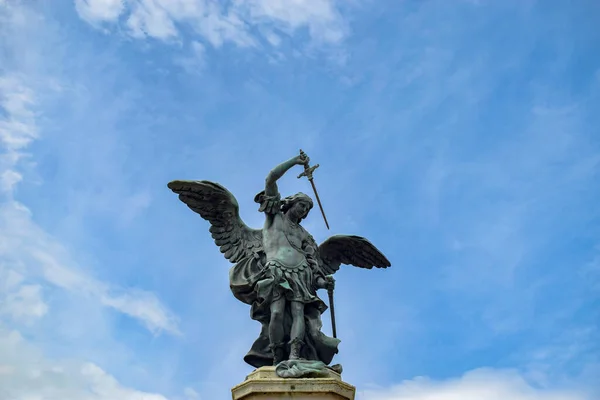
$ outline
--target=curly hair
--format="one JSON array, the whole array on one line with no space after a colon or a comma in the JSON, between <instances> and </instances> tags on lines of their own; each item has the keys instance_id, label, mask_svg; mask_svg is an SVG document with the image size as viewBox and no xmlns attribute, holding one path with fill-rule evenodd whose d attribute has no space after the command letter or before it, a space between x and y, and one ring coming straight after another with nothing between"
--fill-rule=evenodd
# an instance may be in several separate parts
<instances>
[{"instance_id":1,"label":"curly hair","mask_svg":"<svg viewBox=\"0 0 600 400\"><path fill-rule=\"evenodd\" d=\"M300 201L306 201L309 205L309 210L313 208L314 204L311 198L307 195L301 192L294 195L286 197L281 200L281 212L285 213L295 204Z\"/></svg>"}]
</instances>

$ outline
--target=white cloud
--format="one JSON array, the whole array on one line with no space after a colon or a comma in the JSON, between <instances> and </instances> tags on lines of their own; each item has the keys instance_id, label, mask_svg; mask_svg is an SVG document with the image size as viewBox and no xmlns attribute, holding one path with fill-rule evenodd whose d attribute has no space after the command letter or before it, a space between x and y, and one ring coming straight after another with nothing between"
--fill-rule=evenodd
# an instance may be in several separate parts
<instances>
[{"instance_id":1,"label":"white cloud","mask_svg":"<svg viewBox=\"0 0 600 400\"><path fill-rule=\"evenodd\" d=\"M32 107L34 103L33 91L27 87L15 76L0 76L0 106L4 114L0 121L0 137L5 151L0 168L1 185L5 190L8 200L0 205L0 261L2 268L20 274L29 279L42 279L51 284L74 293L95 298L104 305L137 319L153 332L164 331L178 334L177 319L153 294L140 290L131 290L116 288L97 280L83 270L60 243L36 224L32 219L32 213L23 205L11 199L16 182L21 180L21 175L15 171L24 150L37 136L37 128ZM41 286L28 284L2 293L7 304L3 308L2 312L15 318L36 317L44 315L48 310L41 298ZM150 201L147 195L142 194L131 199L130 208L133 219L136 210L144 209Z\"/></svg>"},{"instance_id":2,"label":"white cloud","mask_svg":"<svg viewBox=\"0 0 600 400\"><path fill-rule=\"evenodd\" d=\"M127 20L127 25L131 32L132 36L140 38L148 36L164 40L172 37L177 36L178 32L173 19L165 8L169 3L161 4L164 2L152 0L147 1L134 2L131 6L132 10L131 14Z\"/></svg>"},{"instance_id":3,"label":"white cloud","mask_svg":"<svg viewBox=\"0 0 600 400\"><path fill-rule=\"evenodd\" d=\"M14 170L6 169L8 170L3 171L0 177L0 191L6 193L12 193L16 186L22 179L22 175Z\"/></svg>"},{"instance_id":4,"label":"white cloud","mask_svg":"<svg viewBox=\"0 0 600 400\"><path fill-rule=\"evenodd\" d=\"M10 150L18 150L27 146L37 137L37 130L34 120L34 114L30 108L34 101L34 97L32 91L21 83L21 80L15 76L2 76L0 79L0 106L8 116L0 121L0 139L3 145Z\"/></svg>"},{"instance_id":5,"label":"white cloud","mask_svg":"<svg viewBox=\"0 0 600 400\"><path fill-rule=\"evenodd\" d=\"M577 390L570 390L550 389L535 387L529 383L515 371L507 371L488 369L479 369L468 372L461 378L438 381L420 377L386 389L366 391L359 397L364 400L495 400L593 400L588 394Z\"/></svg>"},{"instance_id":6,"label":"white cloud","mask_svg":"<svg viewBox=\"0 0 600 400\"><path fill-rule=\"evenodd\" d=\"M113 308L120 312L142 321L150 331L159 331L163 330L175 334L179 334L177 318L166 308L154 294L146 291L136 290L119 291L113 294L111 290L104 289L100 297L102 304Z\"/></svg>"},{"instance_id":7,"label":"white cloud","mask_svg":"<svg viewBox=\"0 0 600 400\"><path fill-rule=\"evenodd\" d=\"M0 119L0 142L3 150L0 156L0 192L11 197L16 186L22 179L22 174L16 171L17 165L23 155L21 151L37 138L38 134L33 113L30 108L34 103L34 97L32 91L21 83L20 79L16 76L0 76L0 108L6 116Z\"/></svg>"},{"instance_id":8,"label":"white cloud","mask_svg":"<svg viewBox=\"0 0 600 400\"><path fill-rule=\"evenodd\" d=\"M28 321L39 318L46 314L48 307L44 302L42 296L42 287L39 285L21 285L15 290L6 293L0 306L0 314L6 314L12 318L12 319Z\"/></svg>"},{"instance_id":9,"label":"white cloud","mask_svg":"<svg viewBox=\"0 0 600 400\"><path fill-rule=\"evenodd\" d=\"M209 5L208 9L208 13L204 16L194 21L191 21L191 25L196 33L200 35L213 46L217 48L221 46L226 42L230 42L240 47L245 47L256 46L257 42L248 31L249 27L244 21L242 16L239 15L233 10L226 14L221 14L215 5Z\"/></svg>"},{"instance_id":10,"label":"white cloud","mask_svg":"<svg viewBox=\"0 0 600 400\"><path fill-rule=\"evenodd\" d=\"M24 284L24 276L11 269L7 268L4 264L0 264L0 296L0 316L6 316L14 321L28 323L32 322L46 314L48 308L43 299L41 286L36 284Z\"/></svg>"},{"instance_id":11,"label":"white cloud","mask_svg":"<svg viewBox=\"0 0 600 400\"><path fill-rule=\"evenodd\" d=\"M278 27L292 35L295 30L306 27L310 35L313 39L326 43L339 43L347 33L347 28L343 19L337 9L334 1L328 0L250 0L242 1L238 0L237 4L242 8L248 10L249 20L256 24L265 23L273 23Z\"/></svg>"},{"instance_id":12,"label":"white cloud","mask_svg":"<svg viewBox=\"0 0 600 400\"><path fill-rule=\"evenodd\" d=\"M198 393L193 389L188 387L189 388L185 388L184 393L184 394L187 398L191 400L194 399L198 399L200 398Z\"/></svg>"},{"instance_id":13,"label":"white cloud","mask_svg":"<svg viewBox=\"0 0 600 400\"><path fill-rule=\"evenodd\" d=\"M15 190L22 181L31 183L31 171L26 169L29 160L28 147L38 136L37 109L47 92L38 89L37 82L46 85L54 79L49 75L38 76L38 66L33 64L36 58L28 57L24 62L6 69L0 76L0 398L20 400L47 399L70 399L101 400L105 399L166 400L164 396L134 390L125 386L88 359L100 359L121 345L105 335L108 328L103 318L96 315L103 306L136 319L152 332L178 333L177 319L154 294L138 289L120 288L95 278L93 273L76 259L70 249L46 231L34 220L32 212L23 204L15 200ZM25 7L6 5L0 1L0 35L11 38L8 49L13 51L12 44L32 45L31 54L36 54L35 42L19 40L28 35L30 27L40 16ZM85 345L72 349L78 358L80 353L86 353L85 360L53 360L45 358L41 351L23 339L19 332L6 328L6 324L27 329L27 336L54 350L51 337L70 337L75 347L89 337L98 345L110 342L110 346L98 348L96 353L85 350ZM146 192L128 198L123 219L130 220L150 203L150 198ZM70 309L55 307L65 292L70 299L81 299L82 308L76 310L94 314L73 315ZM93 2L92 6L97 8L100 2Z\"/></svg>"},{"instance_id":14,"label":"white cloud","mask_svg":"<svg viewBox=\"0 0 600 400\"><path fill-rule=\"evenodd\" d=\"M125 5L123 0L75 0L76 9L82 19L90 23L94 24L98 22L115 20L123 12Z\"/></svg>"},{"instance_id":15,"label":"white cloud","mask_svg":"<svg viewBox=\"0 0 600 400\"><path fill-rule=\"evenodd\" d=\"M139 320L149 329L154 332L165 331L178 334L177 319L153 294L142 290L124 289L116 288L97 280L82 270L72 258L66 249L31 220L31 213L21 204L14 202L0 206L0 240L3 244L0 248L0 261L12 265L19 265L21 274L43 280L55 286L74 293L95 298L102 304Z\"/></svg>"},{"instance_id":16,"label":"white cloud","mask_svg":"<svg viewBox=\"0 0 600 400\"><path fill-rule=\"evenodd\" d=\"M347 26L338 10L337 1L333 0L269 0L235 1L228 7L220 3L203 0L128 0L126 8L121 0L76 0L76 9L82 19L93 25L100 21L116 23L123 19L131 35L137 38L150 37L162 40L170 40L178 37L188 28L200 35L203 40L217 47L228 41L240 47L257 46L258 40L251 32L252 28L259 27L265 34L265 41L275 45L279 43L272 29L277 29L291 35L300 29L306 28L311 39L315 42L325 44L336 44L342 41L348 33Z\"/></svg>"},{"instance_id":17,"label":"white cloud","mask_svg":"<svg viewBox=\"0 0 600 400\"><path fill-rule=\"evenodd\" d=\"M54 360L46 358L37 348L26 342L19 332L6 329L0 325L0 399L27 400L37 399L42 400L58 399L67 400L167 400L163 395L139 391L123 386L112 376L93 363L75 361L71 360Z\"/></svg>"}]
</instances>

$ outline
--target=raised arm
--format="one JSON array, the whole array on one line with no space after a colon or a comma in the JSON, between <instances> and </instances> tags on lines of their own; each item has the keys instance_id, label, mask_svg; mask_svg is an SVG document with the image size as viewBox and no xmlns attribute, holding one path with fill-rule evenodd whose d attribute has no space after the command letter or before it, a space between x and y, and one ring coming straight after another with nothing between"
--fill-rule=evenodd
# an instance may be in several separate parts
<instances>
[{"instance_id":1,"label":"raised arm","mask_svg":"<svg viewBox=\"0 0 600 400\"><path fill-rule=\"evenodd\" d=\"M300 155L292 158L280 164L271 170L267 176L265 182L265 196L275 196L279 194L278 192L277 181L280 178L291 168L296 165L304 165L309 162L309 158L303 153Z\"/></svg>"}]
</instances>

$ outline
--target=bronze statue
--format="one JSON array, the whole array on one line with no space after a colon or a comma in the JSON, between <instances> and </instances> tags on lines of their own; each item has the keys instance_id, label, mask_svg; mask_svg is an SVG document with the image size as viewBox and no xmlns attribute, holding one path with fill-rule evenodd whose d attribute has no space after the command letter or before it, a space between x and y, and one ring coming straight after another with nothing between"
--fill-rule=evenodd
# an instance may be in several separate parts
<instances>
[{"instance_id":1,"label":"bronze statue","mask_svg":"<svg viewBox=\"0 0 600 400\"><path fill-rule=\"evenodd\" d=\"M255 367L276 365L279 376L302 376L316 374L330 363L338 350L339 338L329 337L322 332L321 315L328 307L317 295L317 289L329 289L331 303L334 284L333 274L339 270L341 264L348 264L363 268L387 268L391 265L384 255L367 240L359 236L341 235L332 236L319 246L312 237L300 224L314 205L307 194L299 193L282 199L276 183L288 170L297 165L304 166L305 170L299 177L308 176L318 198L311 174L318 165L309 168L309 158L301 151L299 155L275 167L266 177L265 190L254 196L260 211L266 215L263 229L250 229L240 218L238 204L234 196L223 186L209 181L172 181L167 185L191 209L210 222L210 233L227 260L235 264L230 271L230 288L237 299L251 306L251 318L261 323L262 330L243 360ZM330 367L341 373L341 365ZM324 219L325 214L318 199Z\"/></svg>"}]
</instances>

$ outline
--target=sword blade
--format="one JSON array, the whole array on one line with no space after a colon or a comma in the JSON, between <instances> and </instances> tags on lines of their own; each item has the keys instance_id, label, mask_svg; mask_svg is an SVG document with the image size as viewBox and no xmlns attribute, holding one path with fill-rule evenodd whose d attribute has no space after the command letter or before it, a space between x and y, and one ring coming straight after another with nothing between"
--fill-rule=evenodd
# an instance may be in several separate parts
<instances>
[{"instance_id":1,"label":"sword blade","mask_svg":"<svg viewBox=\"0 0 600 400\"><path fill-rule=\"evenodd\" d=\"M330 229L322 204L319 197L318 192L315 185L313 181L313 179L309 179L311 184L317 201L321 212L325 222L327 229Z\"/></svg>"}]
</instances>

